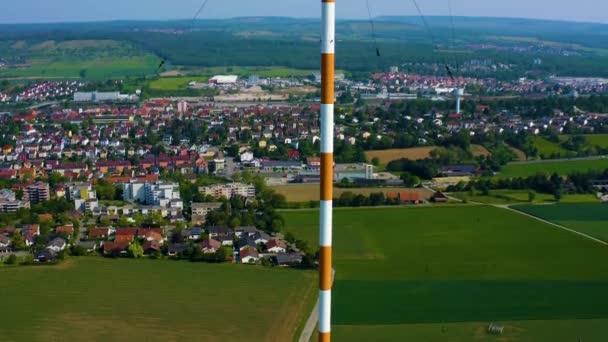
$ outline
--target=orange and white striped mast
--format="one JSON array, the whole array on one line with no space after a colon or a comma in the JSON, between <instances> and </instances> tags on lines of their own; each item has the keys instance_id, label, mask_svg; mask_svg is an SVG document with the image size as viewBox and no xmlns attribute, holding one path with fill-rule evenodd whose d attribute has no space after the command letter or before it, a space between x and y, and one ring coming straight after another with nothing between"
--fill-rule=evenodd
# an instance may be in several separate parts
<instances>
[{"instance_id":1,"label":"orange and white striped mast","mask_svg":"<svg viewBox=\"0 0 608 342\"><path fill-rule=\"evenodd\" d=\"M331 340L331 298L332 276L332 217L334 149L334 142L335 62L335 0L322 0L321 66L321 147L320 222L319 299L319 321L318 326L320 342L327 342Z\"/></svg>"}]
</instances>

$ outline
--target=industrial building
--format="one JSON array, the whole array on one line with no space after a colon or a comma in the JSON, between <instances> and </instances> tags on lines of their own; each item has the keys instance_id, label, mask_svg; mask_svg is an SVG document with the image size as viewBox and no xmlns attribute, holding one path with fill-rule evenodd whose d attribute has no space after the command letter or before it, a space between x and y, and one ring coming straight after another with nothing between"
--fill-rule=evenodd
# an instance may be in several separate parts
<instances>
[{"instance_id":1,"label":"industrial building","mask_svg":"<svg viewBox=\"0 0 608 342\"><path fill-rule=\"evenodd\" d=\"M222 84L235 84L238 80L238 76L234 75L217 75L213 77L210 80L211 83Z\"/></svg>"},{"instance_id":2,"label":"industrial building","mask_svg":"<svg viewBox=\"0 0 608 342\"><path fill-rule=\"evenodd\" d=\"M138 96L132 95L121 94L118 92L78 92L74 93L73 100L76 102L95 102L118 101L133 101L138 99Z\"/></svg>"}]
</instances>

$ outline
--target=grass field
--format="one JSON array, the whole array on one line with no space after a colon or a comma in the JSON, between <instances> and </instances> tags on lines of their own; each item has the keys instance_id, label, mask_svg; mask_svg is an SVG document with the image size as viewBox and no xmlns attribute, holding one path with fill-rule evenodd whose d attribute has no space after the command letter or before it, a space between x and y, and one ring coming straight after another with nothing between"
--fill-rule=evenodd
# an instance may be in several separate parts
<instances>
[{"instance_id":1,"label":"grass field","mask_svg":"<svg viewBox=\"0 0 608 342\"><path fill-rule=\"evenodd\" d=\"M518 161L523 161L527 160L527 156L523 151L512 146L508 146L508 147L516 156Z\"/></svg>"},{"instance_id":2,"label":"grass field","mask_svg":"<svg viewBox=\"0 0 608 342\"><path fill-rule=\"evenodd\" d=\"M584 172L590 170L603 170L608 169L608 159L586 160L570 160L564 159L564 160L541 162L511 163L503 167L498 177L506 178L513 177L527 177L542 173L549 175L555 172L561 175L566 175L575 171Z\"/></svg>"},{"instance_id":3,"label":"grass field","mask_svg":"<svg viewBox=\"0 0 608 342\"><path fill-rule=\"evenodd\" d=\"M170 91L185 90L191 81L204 82L208 81L209 77L166 77L154 80L149 83L149 87L154 90L161 90Z\"/></svg>"},{"instance_id":4,"label":"grass field","mask_svg":"<svg viewBox=\"0 0 608 342\"><path fill-rule=\"evenodd\" d=\"M0 341L64 341L67 335L71 340L118 341L291 341L299 323L307 317L311 301L316 299L316 275L312 272L254 267L153 260L111 260L99 258L73 258L56 267L21 267L0 269L0 297L3 303L0 307Z\"/></svg>"},{"instance_id":5,"label":"grass field","mask_svg":"<svg viewBox=\"0 0 608 342\"><path fill-rule=\"evenodd\" d=\"M569 341L575 333L586 341L603 336L602 324L608 322L608 296L603 289L608 283L608 248L592 241L507 210L481 206L458 206L437 208L418 208L334 210L334 266L337 270L334 291L334 335L337 341L398 341L411 339L425 341ZM318 212L310 210L285 212L286 226L298 236L305 237L313 244L318 243ZM504 339L491 339L485 332L488 323L494 321L507 322Z\"/></svg>"},{"instance_id":6,"label":"grass field","mask_svg":"<svg viewBox=\"0 0 608 342\"><path fill-rule=\"evenodd\" d=\"M304 77L312 75L314 72L318 72L318 70L297 69L277 66L278 67L266 67L262 66L256 67L231 66L227 67L217 67L195 68L185 68L178 71L188 74L208 76L212 76L220 74L228 74L237 75L241 77L246 77L254 75L261 77ZM336 72L345 72L343 71L337 70Z\"/></svg>"},{"instance_id":7,"label":"grass field","mask_svg":"<svg viewBox=\"0 0 608 342\"><path fill-rule=\"evenodd\" d=\"M581 232L599 239L608 242L608 204L595 203L597 204L559 204L547 206L536 206L532 205L516 206L514 208L544 219Z\"/></svg>"},{"instance_id":8,"label":"grass field","mask_svg":"<svg viewBox=\"0 0 608 342\"><path fill-rule=\"evenodd\" d=\"M430 157L430 153L439 147L435 146L428 146L426 147L421 147L397 149L379 150L365 151L366 159L369 161L375 157L379 158L381 164L386 164L393 160L404 158L415 160L422 159ZM489 151L484 147L480 145L472 145L471 148L474 156L485 155L489 155Z\"/></svg>"},{"instance_id":9,"label":"grass field","mask_svg":"<svg viewBox=\"0 0 608 342\"><path fill-rule=\"evenodd\" d=\"M475 202L491 204L504 204L527 203L529 199L528 197L529 191L525 190L491 190L487 196L478 193L471 197L470 192L453 193L452 196L461 199L465 199L471 202ZM561 203L577 203L598 202L598 199L592 194L567 194L562 196ZM534 203L556 203L555 199L553 195L540 193L536 193Z\"/></svg>"},{"instance_id":10,"label":"grass field","mask_svg":"<svg viewBox=\"0 0 608 342\"><path fill-rule=\"evenodd\" d=\"M530 138L534 146L537 148L539 157L542 154L545 158L549 158L553 154L559 153L562 157L566 157L570 154L573 154L573 152L566 149L561 146L557 143L552 142L542 137L536 136Z\"/></svg>"},{"instance_id":11,"label":"grass field","mask_svg":"<svg viewBox=\"0 0 608 342\"><path fill-rule=\"evenodd\" d=\"M599 146L604 148L608 147L608 134L595 134L593 135L585 135L585 139L587 143L591 146Z\"/></svg>"},{"instance_id":12,"label":"grass field","mask_svg":"<svg viewBox=\"0 0 608 342\"><path fill-rule=\"evenodd\" d=\"M583 136L585 140L585 145L588 147L592 147L599 146L604 148L608 148L608 134L586 134L588 135L583 135ZM568 135L559 135L560 141L567 141L570 136Z\"/></svg>"},{"instance_id":13,"label":"grass field","mask_svg":"<svg viewBox=\"0 0 608 342\"><path fill-rule=\"evenodd\" d=\"M41 79L48 78L79 78L83 77L87 79L98 80L128 76L140 76L154 74L159 62L159 58L152 55L144 55L146 56L131 57L103 58L87 60L69 61L59 61L37 60L29 67L20 69L9 69L0 71L0 78L37 78Z\"/></svg>"},{"instance_id":14,"label":"grass field","mask_svg":"<svg viewBox=\"0 0 608 342\"><path fill-rule=\"evenodd\" d=\"M0 50L7 56L18 56L24 58L27 66L16 68L9 68L0 70L0 78L81 78L93 80L131 76L141 76L155 74L157 70L160 58L151 53L142 50L127 42L110 40L73 40L58 42L50 40L46 41L22 41L14 43L0 40Z\"/></svg>"},{"instance_id":15,"label":"grass field","mask_svg":"<svg viewBox=\"0 0 608 342\"><path fill-rule=\"evenodd\" d=\"M282 185L270 186L272 189L286 197L288 202L299 202L318 201L320 197L320 184L290 184L288 185ZM410 188L334 188L334 197L337 198L344 192L349 191L358 194L362 194L368 196L372 193L384 192L384 194L398 192L413 192L411 191L419 192L423 198L429 198L433 193L423 188L418 188L414 189Z\"/></svg>"}]
</instances>

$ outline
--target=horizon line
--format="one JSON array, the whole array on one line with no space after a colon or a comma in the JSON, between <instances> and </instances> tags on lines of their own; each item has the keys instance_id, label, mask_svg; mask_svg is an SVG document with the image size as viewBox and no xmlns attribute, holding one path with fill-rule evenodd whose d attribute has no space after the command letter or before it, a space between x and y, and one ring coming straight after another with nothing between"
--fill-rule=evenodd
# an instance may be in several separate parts
<instances>
[{"instance_id":1,"label":"horizon line","mask_svg":"<svg viewBox=\"0 0 608 342\"><path fill-rule=\"evenodd\" d=\"M320 21L320 18L316 17L270 16L243 16L229 17L207 18L199 18L195 19L189 18L141 19L88 20L73 20L51 21L29 22L0 22L0 26L19 25L30 25L75 24L105 23L128 22L165 22L188 21L220 21L244 19L267 18L280 18L296 20L311 20ZM608 22L590 21L585 21L574 19L551 19L545 18L523 17L509 16L505 17L495 16L465 16L457 15L453 18L473 18L507 20L521 20L540 21L562 23L585 24L604 25L608 25ZM373 19L384 18L418 18L420 16L413 14L407 15L384 15L374 16ZM368 21L368 17L363 16L361 17L351 17L336 19L338 21ZM451 18L447 15L426 15L427 18Z\"/></svg>"}]
</instances>

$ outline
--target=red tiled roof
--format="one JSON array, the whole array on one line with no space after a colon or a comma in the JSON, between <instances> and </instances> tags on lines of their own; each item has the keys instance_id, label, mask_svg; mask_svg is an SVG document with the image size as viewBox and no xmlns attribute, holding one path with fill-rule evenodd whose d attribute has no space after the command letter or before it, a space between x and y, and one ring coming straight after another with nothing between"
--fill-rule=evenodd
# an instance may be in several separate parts
<instances>
[{"instance_id":1,"label":"red tiled roof","mask_svg":"<svg viewBox=\"0 0 608 342\"><path fill-rule=\"evenodd\" d=\"M275 239L273 239L269 241L268 242L266 245L267 249L270 249L274 247L284 248L284 250L287 246L285 242L281 240Z\"/></svg>"},{"instance_id":2,"label":"red tiled roof","mask_svg":"<svg viewBox=\"0 0 608 342\"><path fill-rule=\"evenodd\" d=\"M252 256L258 258L259 256L259 255L258 251L254 248L250 247L245 247L247 248L242 249L239 254L241 258L242 259L248 256Z\"/></svg>"},{"instance_id":3,"label":"red tiled roof","mask_svg":"<svg viewBox=\"0 0 608 342\"><path fill-rule=\"evenodd\" d=\"M111 241L107 241L103 243L104 252L121 251L122 251L126 250L130 243L131 242L121 242Z\"/></svg>"},{"instance_id":4,"label":"red tiled roof","mask_svg":"<svg viewBox=\"0 0 608 342\"><path fill-rule=\"evenodd\" d=\"M134 236L137 234L138 228L120 228L116 229L116 236L125 235L130 235Z\"/></svg>"},{"instance_id":5,"label":"red tiled roof","mask_svg":"<svg viewBox=\"0 0 608 342\"><path fill-rule=\"evenodd\" d=\"M70 234L74 233L74 226L72 225L65 225L63 226L57 226L55 229L56 233L63 233Z\"/></svg>"},{"instance_id":6,"label":"red tiled roof","mask_svg":"<svg viewBox=\"0 0 608 342\"><path fill-rule=\"evenodd\" d=\"M109 229L107 228L90 228L89 233L89 237L92 238L98 238L107 237L109 233Z\"/></svg>"}]
</instances>

